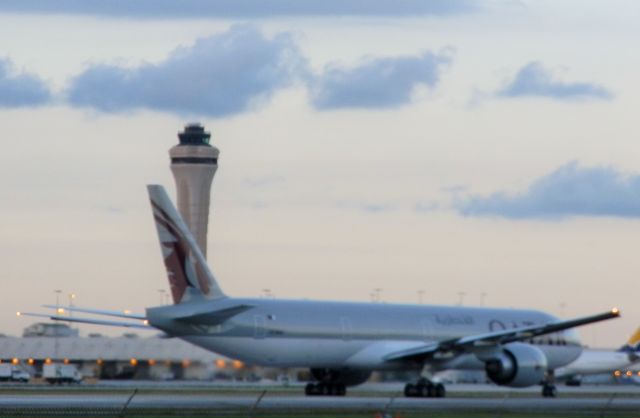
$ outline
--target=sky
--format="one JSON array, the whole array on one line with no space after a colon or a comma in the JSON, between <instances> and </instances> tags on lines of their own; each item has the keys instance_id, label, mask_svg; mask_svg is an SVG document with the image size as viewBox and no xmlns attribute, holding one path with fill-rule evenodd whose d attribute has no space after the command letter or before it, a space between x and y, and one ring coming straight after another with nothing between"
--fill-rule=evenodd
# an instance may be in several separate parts
<instances>
[{"instance_id":1,"label":"sky","mask_svg":"<svg viewBox=\"0 0 640 418\"><path fill-rule=\"evenodd\" d=\"M269 291L277 297L369 301L378 288L382 302L535 308L566 318L599 313L618 306L623 318L580 329L585 344L617 348L640 325L638 240L640 236L640 129L636 115L640 102L639 3L631 1L436 1L284 0L211 2L202 0L170 1L6 0L0 3L0 122L3 150L0 154L0 254L5 300L0 307L0 332L17 336L32 321L14 316L16 311L42 311L41 305L67 301L72 292L77 306L139 311L162 302L167 285L144 185L158 183L176 195L167 154L185 123L202 122L221 152L212 194L207 257L225 293L235 296L257 296ZM122 330L101 328L99 332L117 336ZM84 325L82 333L98 330Z\"/></svg>"}]
</instances>

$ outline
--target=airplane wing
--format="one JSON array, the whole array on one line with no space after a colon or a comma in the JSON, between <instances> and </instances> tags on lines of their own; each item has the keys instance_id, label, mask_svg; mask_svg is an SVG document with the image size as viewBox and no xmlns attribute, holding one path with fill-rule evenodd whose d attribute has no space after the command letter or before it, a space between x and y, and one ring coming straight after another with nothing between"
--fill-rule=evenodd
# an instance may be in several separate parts
<instances>
[{"instance_id":1,"label":"airplane wing","mask_svg":"<svg viewBox=\"0 0 640 418\"><path fill-rule=\"evenodd\" d=\"M553 333L588 324L618 317L621 313L615 308L608 312L596 315L542 325L523 327L449 339L425 344L421 346L393 352L383 357L385 361L409 360L423 360L438 353L453 352L470 352L475 348L507 344L513 342L526 340L538 336Z\"/></svg>"},{"instance_id":2,"label":"airplane wing","mask_svg":"<svg viewBox=\"0 0 640 418\"><path fill-rule=\"evenodd\" d=\"M17 316L25 316L45 318L56 321L62 321L100 325L124 327L132 328L147 329L151 330L155 328L148 325L146 319L142 322L115 321L87 318L83 318L53 315L35 313L17 312Z\"/></svg>"}]
</instances>

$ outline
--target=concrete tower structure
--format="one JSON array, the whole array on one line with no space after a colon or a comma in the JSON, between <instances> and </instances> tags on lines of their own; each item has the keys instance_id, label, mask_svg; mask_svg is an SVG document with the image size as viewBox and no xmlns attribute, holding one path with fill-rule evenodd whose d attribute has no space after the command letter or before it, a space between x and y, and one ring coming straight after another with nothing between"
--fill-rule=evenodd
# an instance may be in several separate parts
<instances>
[{"instance_id":1,"label":"concrete tower structure","mask_svg":"<svg viewBox=\"0 0 640 418\"><path fill-rule=\"evenodd\" d=\"M169 153L171 158L171 168L176 184L178 210L194 236L204 256L207 256L207 236L211 186L213 178L218 166L217 162L219 154L219 150L209 144L211 134L205 131L203 126L199 124L187 124L182 132L178 133L180 143L170 149Z\"/></svg>"}]
</instances>

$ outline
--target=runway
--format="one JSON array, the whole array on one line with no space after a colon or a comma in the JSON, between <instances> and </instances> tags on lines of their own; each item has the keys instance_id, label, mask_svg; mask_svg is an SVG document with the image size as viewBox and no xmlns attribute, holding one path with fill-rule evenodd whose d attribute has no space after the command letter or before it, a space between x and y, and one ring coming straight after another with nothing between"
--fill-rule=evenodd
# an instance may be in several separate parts
<instances>
[{"instance_id":1,"label":"runway","mask_svg":"<svg viewBox=\"0 0 640 418\"><path fill-rule=\"evenodd\" d=\"M296 393L287 394L265 391L242 393L207 391L191 392L180 388L151 393L128 391L114 393L111 387L96 390L77 389L55 390L50 392L27 390L16 393L6 392L0 395L0 416L26 410L32 412L45 411L121 411L130 399L127 410L133 413L137 411L186 411L205 410L211 415L221 414L254 412L292 414L306 412L328 413L400 411L407 412L430 411L504 413L524 412L545 414L552 413L592 414L606 411L608 416L636 416L640 410L640 394L636 388L617 387L596 389L596 393L589 397L589 392L573 390L555 399L545 399L532 394L507 392L460 392L461 387L450 391L451 397L440 399L423 399L407 398L384 392L369 392L366 396L357 394L344 397L306 397Z\"/></svg>"}]
</instances>

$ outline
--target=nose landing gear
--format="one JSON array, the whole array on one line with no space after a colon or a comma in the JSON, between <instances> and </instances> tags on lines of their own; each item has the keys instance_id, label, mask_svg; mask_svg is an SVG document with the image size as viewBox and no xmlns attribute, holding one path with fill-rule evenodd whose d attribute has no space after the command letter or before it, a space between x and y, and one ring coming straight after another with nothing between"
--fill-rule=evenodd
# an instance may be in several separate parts
<instances>
[{"instance_id":1,"label":"nose landing gear","mask_svg":"<svg viewBox=\"0 0 640 418\"><path fill-rule=\"evenodd\" d=\"M544 383L543 385L542 392L542 396L545 397L555 398L557 395L557 389L555 385L551 383Z\"/></svg>"}]
</instances>

